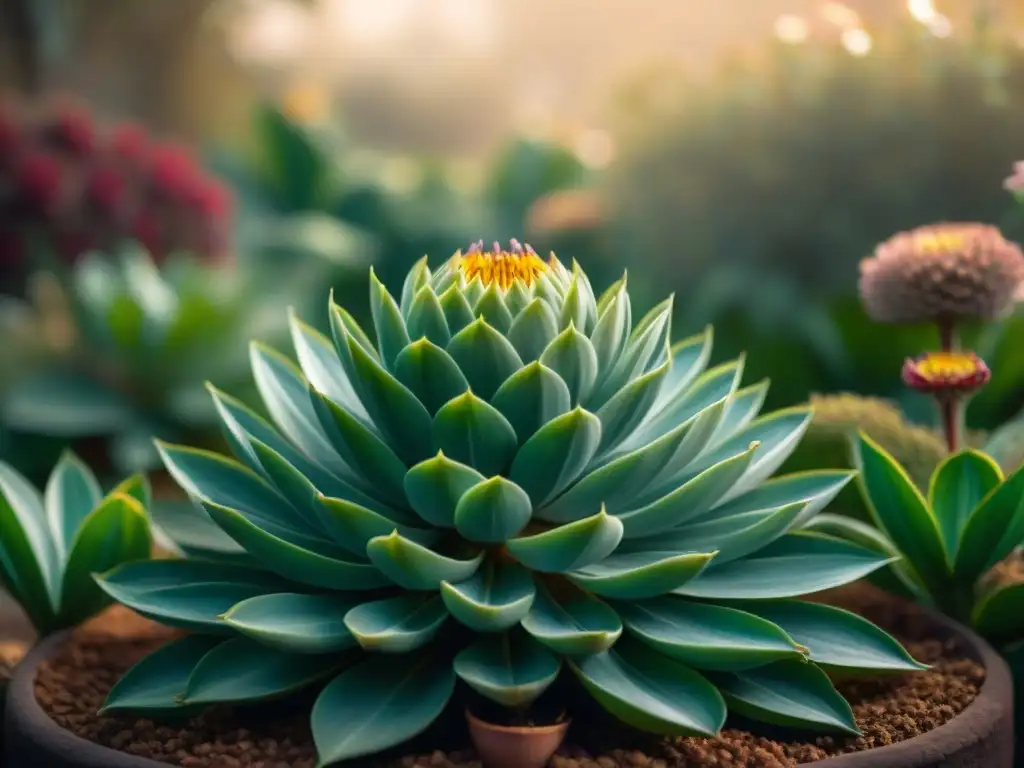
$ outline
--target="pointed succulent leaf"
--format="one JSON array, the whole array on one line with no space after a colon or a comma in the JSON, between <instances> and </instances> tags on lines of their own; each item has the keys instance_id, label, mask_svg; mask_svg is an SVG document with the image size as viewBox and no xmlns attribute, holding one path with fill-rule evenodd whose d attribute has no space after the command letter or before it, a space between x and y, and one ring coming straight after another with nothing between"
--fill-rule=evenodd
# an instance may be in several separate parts
<instances>
[{"instance_id":1,"label":"pointed succulent leaf","mask_svg":"<svg viewBox=\"0 0 1024 768\"><path fill-rule=\"evenodd\" d=\"M501 290L497 282L491 282L475 305L474 310L475 314L483 319L501 334L507 334L511 326L513 317L503 298Z\"/></svg>"},{"instance_id":2,"label":"pointed succulent leaf","mask_svg":"<svg viewBox=\"0 0 1024 768\"><path fill-rule=\"evenodd\" d=\"M231 630L218 618L238 602L275 590L286 591L289 584L275 575L252 568L208 561L183 559L165 559L127 563L94 578L99 587L116 601L147 617L167 625L204 633L230 634Z\"/></svg>"},{"instance_id":3,"label":"pointed succulent leaf","mask_svg":"<svg viewBox=\"0 0 1024 768\"><path fill-rule=\"evenodd\" d=\"M425 338L442 348L446 348L450 341L451 335L445 313L437 296L429 286L423 286L417 293L408 312L407 323L408 332L411 340Z\"/></svg>"},{"instance_id":4,"label":"pointed succulent leaf","mask_svg":"<svg viewBox=\"0 0 1024 768\"><path fill-rule=\"evenodd\" d=\"M317 656L299 655L267 647L247 637L235 637L214 647L196 664L189 678L182 702L186 704L210 704L232 702L258 701L299 690L330 674L337 667Z\"/></svg>"},{"instance_id":5,"label":"pointed succulent leaf","mask_svg":"<svg viewBox=\"0 0 1024 768\"><path fill-rule=\"evenodd\" d=\"M448 456L479 471L486 476L503 474L511 463L516 452L518 441L514 430L507 420L498 410L470 390L462 395L451 400L438 411L433 420L433 433L437 446Z\"/></svg>"},{"instance_id":6,"label":"pointed succulent leaf","mask_svg":"<svg viewBox=\"0 0 1024 768\"><path fill-rule=\"evenodd\" d=\"M610 452L629 437L647 416L670 365L666 362L653 370L643 374L626 385L603 404L596 413L602 424L602 441L599 450L599 456Z\"/></svg>"},{"instance_id":7,"label":"pointed succulent leaf","mask_svg":"<svg viewBox=\"0 0 1024 768\"><path fill-rule=\"evenodd\" d=\"M485 400L489 400L504 381L522 366L522 362L513 345L497 330L480 317L453 337L446 350L462 371L474 392Z\"/></svg>"},{"instance_id":8,"label":"pointed succulent leaf","mask_svg":"<svg viewBox=\"0 0 1024 768\"><path fill-rule=\"evenodd\" d=\"M573 277L561 306L559 324L561 328L572 326L585 332L588 316L586 297L586 291L581 286L579 276Z\"/></svg>"},{"instance_id":9,"label":"pointed succulent leaf","mask_svg":"<svg viewBox=\"0 0 1024 768\"><path fill-rule=\"evenodd\" d=\"M702 517L712 519L731 517L748 512L769 510L800 502L806 505L800 519L800 524L805 523L825 508L854 477L854 472L839 470L813 470L776 477L726 503L717 506Z\"/></svg>"},{"instance_id":10,"label":"pointed succulent leaf","mask_svg":"<svg viewBox=\"0 0 1024 768\"><path fill-rule=\"evenodd\" d=\"M319 492L309 479L268 446L254 438L250 438L251 447L258 460L264 475L290 504L312 532L319 533L322 529L314 507L314 500Z\"/></svg>"},{"instance_id":11,"label":"pointed succulent leaf","mask_svg":"<svg viewBox=\"0 0 1024 768\"><path fill-rule=\"evenodd\" d=\"M712 565L700 576L676 590L676 594L703 599L769 599L801 596L852 582L891 562L891 558L869 549L818 534L790 533L773 542L751 556L716 567Z\"/></svg>"},{"instance_id":12,"label":"pointed succulent leaf","mask_svg":"<svg viewBox=\"0 0 1024 768\"><path fill-rule=\"evenodd\" d=\"M665 353L671 313L672 300L666 300L652 309L634 329L623 353L615 366L595 389L585 403L588 407L600 408L627 384L650 370L650 364Z\"/></svg>"},{"instance_id":13,"label":"pointed succulent leaf","mask_svg":"<svg viewBox=\"0 0 1024 768\"><path fill-rule=\"evenodd\" d=\"M382 282L378 279L371 266L370 273L370 306L377 337L377 346L380 360L386 369L393 370L393 362L399 351L409 344L409 337L401 310Z\"/></svg>"},{"instance_id":14,"label":"pointed succulent leaf","mask_svg":"<svg viewBox=\"0 0 1024 768\"><path fill-rule=\"evenodd\" d=\"M756 443L746 451L723 461L707 469L671 493L652 503L634 510L623 513L619 517L624 527L624 538L630 539L663 533L701 515L725 494L745 471L752 459L757 448Z\"/></svg>"},{"instance_id":15,"label":"pointed succulent leaf","mask_svg":"<svg viewBox=\"0 0 1024 768\"><path fill-rule=\"evenodd\" d=\"M599 596L621 600L636 600L666 595L699 575L713 558L715 553L703 553L693 552L677 553L657 552L614 554L602 561L568 573L568 578L582 588Z\"/></svg>"},{"instance_id":16,"label":"pointed succulent leaf","mask_svg":"<svg viewBox=\"0 0 1024 768\"><path fill-rule=\"evenodd\" d=\"M710 359L713 343L713 328L709 326L702 332L678 341L670 347L671 369L666 378L653 410L658 414L669 403L677 401L682 394L696 384L696 379L705 369Z\"/></svg>"},{"instance_id":17,"label":"pointed succulent leaf","mask_svg":"<svg viewBox=\"0 0 1024 768\"><path fill-rule=\"evenodd\" d=\"M345 626L361 647L369 651L385 653L408 653L429 643L436 635L448 617L448 613L443 602L436 594L414 593L361 604L350 609L344 618Z\"/></svg>"},{"instance_id":18,"label":"pointed succulent leaf","mask_svg":"<svg viewBox=\"0 0 1024 768\"><path fill-rule=\"evenodd\" d=\"M850 706L835 689L826 674L814 665L796 661L783 660L761 668L738 673L716 675L714 679L730 709L763 722L806 729L829 731L838 730L855 735L859 734Z\"/></svg>"},{"instance_id":19,"label":"pointed succulent leaf","mask_svg":"<svg viewBox=\"0 0 1024 768\"><path fill-rule=\"evenodd\" d=\"M395 521L360 505L345 500L328 497L318 494L313 501L323 529L341 546L360 560L366 560L366 546L372 538L386 536L396 529L404 536L425 545L429 545L435 543L439 535L436 530L428 530L406 525L397 525Z\"/></svg>"},{"instance_id":20,"label":"pointed succulent leaf","mask_svg":"<svg viewBox=\"0 0 1024 768\"><path fill-rule=\"evenodd\" d=\"M479 694L505 707L526 707L542 695L556 679L561 669L561 661L541 644L525 633L513 632L482 637L455 657L453 667L455 674Z\"/></svg>"},{"instance_id":21,"label":"pointed succulent leaf","mask_svg":"<svg viewBox=\"0 0 1024 768\"><path fill-rule=\"evenodd\" d=\"M798 643L809 649L808 659L826 668L865 670L875 672L914 671L928 668L913 659L897 640L865 619L846 610L823 604L797 600L759 601L739 606L778 626Z\"/></svg>"},{"instance_id":22,"label":"pointed succulent leaf","mask_svg":"<svg viewBox=\"0 0 1024 768\"><path fill-rule=\"evenodd\" d=\"M0 539L0 581L11 593L28 614L34 625L40 632L49 631L57 601L59 570L57 555L47 524L42 497L23 476L6 463L0 461L0 530L4 531Z\"/></svg>"},{"instance_id":23,"label":"pointed succulent leaf","mask_svg":"<svg viewBox=\"0 0 1024 768\"><path fill-rule=\"evenodd\" d=\"M474 312L477 303L483 295L486 290L480 275L477 274L463 286L463 292L470 305L474 307Z\"/></svg>"},{"instance_id":24,"label":"pointed succulent leaf","mask_svg":"<svg viewBox=\"0 0 1024 768\"><path fill-rule=\"evenodd\" d=\"M972 581L995 565L1024 541L1024 464L1007 479L987 495L970 515L963 531L954 569L957 580Z\"/></svg>"},{"instance_id":25,"label":"pointed succulent leaf","mask_svg":"<svg viewBox=\"0 0 1024 768\"><path fill-rule=\"evenodd\" d=\"M358 603L358 599L335 594L270 593L250 598L233 605L221 619L233 629L269 648L297 654L324 654L340 652L356 646L356 640L344 623L345 614Z\"/></svg>"},{"instance_id":26,"label":"pointed succulent leaf","mask_svg":"<svg viewBox=\"0 0 1024 768\"><path fill-rule=\"evenodd\" d=\"M503 543L516 534L529 522L533 509L527 493L513 482L501 476L495 476L482 481L465 492L457 503L454 518L456 528L462 537L470 541L485 544Z\"/></svg>"},{"instance_id":27,"label":"pointed succulent leaf","mask_svg":"<svg viewBox=\"0 0 1024 768\"><path fill-rule=\"evenodd\" d=\"M652 600L616 603L615 607L631 635L662 654L695 668L722 671L737 671L754 668L785 658L802 658L802 651L792 637L769 620L732 608L688 601L677 597L660 597Z\"/></svg>"},{"instance_id":28,"label":"pointed succulent leaf","mask_svg":"<svg viewBox=\"0 0 1024 768\"><path fill-rule=\"evenodd\" d=\"M949 580L951 573L938 523L918 489L895 459L869 437L862 433L854 444L855 466L861 471L857 479L866 503L875 523L905 556L907 567L917 574L930 589L940 589Z\"/></svg>"},{"instance_id":29,"label":"pointed succulent leaf","mask_svg":"<svg viewBox=\"0 0 1024 768\"><path fill-rule=\"evenodd\" d=\"M618 360L628 340L630 330L631 312L629 297L623 286L613 297L599 317L591 337L597 360L599 374L603 375L610 371Z\"/></svg>"},{"instance_id":30,"label":"pointed succulent leaf","mask_svg":"<svg viewBox=\"0 0 1024 768\"><path fill-rule=\"evenodd\" d=\"M378 354L376 346L352 315L344 308L334 302L332 289L332 294L329 304L329 320L331 333L339 359L348 371L351 367L351 355L349 348L348 340L351 339L373 358L378 360Z\"/></svg>"},{"instance_id":31,"label":"pointed succulent leaf","mask_svg":"<svg viewBox=\"0 0 1024 768\"><path fill-rule=\"evenodd\" d=\"M134 498L116 492L107 497L85 517L71 541L63 578L60 596L59 621L65 626L73 626L96 614L110 603L109 597L93 581L92 574L106 572L119 565L135 560L143 560L149 557L152 545L148 521L141 505Z\"/></svg>"},{"instance_id":32,"label":"pointed succulent leaf","mask_svg":"<svg viewBox=\"0 0 1024 768\"><path fill-rule=\"evenodd\" d=\"M544 425L571 409L570 393L566 384L558 374L539 362L535 361L521 368L501 385L492 399L492 405L505 416L513 428L521 446Z\"/></svg>"},{"instance_id":33,"label":"pointed succulent leaf","mask_svg":"<svg viewBox=\"0 0 1024 768\"><path fill-rule=\"evenodd\" d=\"M414 394L426 408L431 417L448 401L466 391L470 385L459 367L447 352L426 338L422 338L413 342L400 352L395 360L394 371L396 378Z\"/></svg>"},{"instance_id":34,"label":"pointed succulent leaf","mask_svg":"<svg viewBox=\"0 0 1024 768\"><path fill-rule=\"evenodd\" d=\"M387 585L387 579L372 566L366 563L343 559L342 553L331 545L318 547L319 551L308 549L280 538L258 526L234 509L204 501L203 506L217 524L247 551L274 572L289 579L316 587L357 590L368 590Z\"/></svg>"},{"instance_id":35,"label":"pointed succulent leaf","mask_svg":"<svg viewBox=\"0 0 1024 768\"><path fill-rule=\"evenodd\" d=\"M535 572L562 573L587 566L602 561L616 549L623 537L623 526L619 518L610 515L603 509L596 515L533 535L511 539L506 545L510 553L519 561Z\"/></svg>"},{"instance_id":36,"label":"pointed succulent leaf","mask_svg":"<svg viewBox=\"0 0 1024 768\"><path fill-rule=\"evenodd\" d=\"M764 379L756 384L737 390L727 402L725 412L709 444L709 448L714 448L721 444L749 425L758 415L765 401L770 385L770 380Z\"/></svg>"},{"instance_id":37,"label":"pointed succulent leaf","mask_svg":"<svg viewBox=\"0 0 1024 768\"><path fill-rule=\"evenodd\" d=\"M102 491L92 471L73 452L65 451L49 476L45 491L45 511L59 559L65 559L70 551L72 542L81 524L100 502Z\"/></svg>"},{"instance_id":38,"label":"pointed succulent leaf","mask_svg":"<svg viewBox=\"0 0 1024 768\"><path fill-rule=\"evenodd\" d=\"M618 614L604 602L582 591L556 597L540 585L529 613L522 619L521 625L530 635L559 655L574 657L587 656L602 652L613 646L622 634L623 627Z\"/></svg>"},{"instance_id":39,"label":"pointed succulent leaf","mask_svg":"<svg viewBox=\"0 0 1024 768\"><path fill-rule=\"evenodd\" d=\"M152 504L152 493L151 486L145 474L138 473L123 480L108 493L108 496L120 493L128 496L136 500L140 505L143 510L147 510Z\"/></svg>"},{"instance_id":40,"label":"pointed succulent leaf","mask_svg":"<svg viewBox=\"0 0 1024 768\"><path fill-rule=\"evenodd\" d=\"M526 307L532 299L532 294L522 279L516 277L511 283L505 296L505 303L514 318L518 316Z\"/></svg>"},{"instance_id":41,"label":"pointed succulent leaf","mask_svg":"<svg viewBox=\"0 0 1024 768\"><path fill-rule=\"evenodd\" d=\"M407 590L438 590L442 582L457 583L472 577L484 559L482 551L471 558L459 559L442 555L400 535L396 530L390 535L373 538L367 545L367 554L374 565L393 582Z\"/></svg>"},{"instance_id":42,"label":"pointed succulent leaf","mask_svg":"<svg viewBox=\"0 0 1024 768\"><path fill-rule=\"evenodd\" d=\"M595 454L600 441L601 425L597 417L579 407L553 419L535 432L517 452L508 474L510 479L526 491L535 506L543 504L567 487L583 472Z\"/></svg>"},{"instance_id":43,"label":"pointed succulent leaf","mask_svg":"<svg viewBox=\"0 0 1024 768\"><path fill-rule=\"evenodd\" d=\"M1024 583L1012 583L999 586L985 593L975 606L971 618L974 629L992 642L1002 643L1012 641L1024 636Z\"/></svg>"},{"instance_id":44,"label":"pointed succulent leaf","mask_svg":"<svg viewBox=\"0 0 1024 768\"><path fill-rule=\"evenodd\" d=\"M431 279L431 271L428 265L428 256L423 256L414 264L405 277L400 298L400 305L403 316L408 318L411 314L414 300L425 287L429 287Z\"/></svg>"},{"instance_id":45,"label":"pointed succulent leaf","mask_svg":"<svg viewBox=\"0 0 1024 768\"><path fill-rule=\"evenodd\" d=\"M597 374L597 360L595 351L589 339L571 323L547 345L539 359L540 363L554 371L568 386L573 407L580 404L589 394L596 380Z\"/></svg>"},{"instance_id":46,"label":"pointed succulent leaf","mask_svg":"<svg viewBox=\"0 0 1024 768\"><path fill-rule=\"evenodd\" d=\"M373 754L408 740L425 730L445 709L454 690L455 678L451 663L439 663L434 654L368 654L364 660L344 671L326 686L314 704L311 721L314 740L322 766Z\"/></svg>"},{"instance_id":47,"label":"pointed succulent leaf","mask_svg":"<svg viewBox=\"0 0 1024 768\"><path fill-rule=\"evenodd\" d=\"M454 584L443 582L441 586L441 596L449 613L464 625L478 632L496 632L505 630L519 623L530 610L535 596L535 587L531 574L518 563L488 561L470 579Z\"/></svg>"},{"instance_id":48,"label":"pointed succulent leaf","mask_svg":"<svg viewBox=\"0 0 1024 768\"><path fill-rule=\"evenodd\" d=\"M153 506L149 513L153 525L169 538L177 550L191 557L206 560L259 567L257 563L232 539L212 521L200 502L194 499L183 502L164 502Z\"/></svg>"},{"instance_id":49,"label":"pointed succulent leaf","mask_svg":"<svg viewBox=\"0 0 1024 768\"><path fill-rule=\"evenodd\" d=\"M133 666L115 683L98 714L103 715L112 712L165 712L183 708L180 702L194 668L204 656L224 641L222 637L199 634L175 639L153 651Z\"/></svg>"},{"instance_id":50,"label":"pointed succulent leaf","mask_svg":"<svg viewBox=\"0 0 1024 768\"><path fill-rule=\"evenodd\" d=\"M598 317L596 298L589 278L577 261L574 258L572 268L572 275L574 279L578 280L584 309L584 321L579 326L588 334L592 334L595 328Z\"/></svg>"},{"instance_id":51,"label":"pointed succulent leaf","mask_svg":"<svg viewBox=\"0 0 1024 768\"><path fill-rule=\"evenodd\" d=\"M332 341L298 319L293 311L289 316L292 340L302 373L313 387L324 393L341 407L366 424L372 426L372 420L360 400L345 368L338 357Z\"/></svg>"},{"instance_id":52,"label":"pointed succulent leaf","mask_svg":"<svg viewBox=\"0 0 1024 768\"><path fill-rule=\"evenodd\" d=\"M471 304L458 286L453 284L439 295L439 301L445 316L449 330L452 336L460 332L474 321L475 317Z\"/></svg>"},{"instance_id":53,"label":"pointed succulent leaf","mask_svg":"<svg viewBox=\"0 0 1024 768\"><path fill-rule=\"evenodd\" d=\"M676 736L691 735L714 736L725 722L726 707L721 695L707 679L678 661L653 651L647 646L629 638L623 638L613 649L578 661L570 661L571 668L586 689L604 709L627 724L647 732Z\"/></svg>"},{"instance_id":54,"label":"pointed succulent leaf","mask_svg":"<svg viewBox=\"0 0 1024 768\"><path fill-rule=\"evenodd\" d=\"M623 276L608 286L597 299L597 312L598 316L602 315L613 299L617 295L628 286L628 272L624 271Z\"/></svg>"},{"instance_id":55,"label":"pointed succulent leaf","mask_svg":"<svg viewBox=\"0 0 1024 768\"><path fill-rule=\"evenodd\" d=\"M539 359L558 334L558 320L551 306L541 298L534 298L516 317L508 333L508 338L524 363L532 362Z\"/></svg>"},{"instance_id":56,"label":"pointed succulent leaf","mask_svg":"<svg viewBox=\"0 0 1024 768\"><path fill-rule=\"evenodd\" d=\"M956 556L961 534L973 510L1004 479L999 466L989 457L977 451L968 449L946 458L933 473L929 486L928 503L938 523L948 556L952 559Z\"/></svg>"},{"instance_id":57,"label":"pointed succulent leaf","mask_svg":"<svg viewBox=\"0 0 1024 768\"><path fill-rule=\"evenodd\" d=\"M432 525L445 528L455 528L454 516L458 502L467 490L483 480L484 476L474 469L451 459L439 452L435 457L424 461L409 470L403 482L408 501L412 507L421 518Z\"/></svg>"}]
</instances>

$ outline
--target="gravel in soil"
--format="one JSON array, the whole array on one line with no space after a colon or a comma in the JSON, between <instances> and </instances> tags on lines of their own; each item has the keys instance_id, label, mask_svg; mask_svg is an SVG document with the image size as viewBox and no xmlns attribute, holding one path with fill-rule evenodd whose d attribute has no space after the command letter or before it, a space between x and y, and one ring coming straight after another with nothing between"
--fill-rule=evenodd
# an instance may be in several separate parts
<instances>
[{"instance_id":1,"label":"gravel in soil","mask_svg":"<svg viewBox=\"0 0 1024 768\"><path fill-rule=\"evenodd\" d=\"M839 754L887 745L919 735L950 721L974 699L984 679L984 668L968 658L957 642L930 639L934 628L921 612L881 599L874 589L859 585L818 597L868 616L901 639L915 658L933 667L920 673L836 683L850 702L863 735L856 737L809 736L802 740L792 733L751 732L734 722L716 738L660 738L639 734L602 717L600 713L574 710L575 718L566 744L551 761L550 768L701 768L705 767L786 768ZM177 724L161 723L128 715L95 715L110 688L128 667L174 634L117 607L75 632L72 639L40 672L35 689L41 705L60 726L96 743L174 765L208 768L313 768L317 761L308 725L308 704L293 702L265 708L213 708L202 715ZM403 749L414 755L393 754L363 764L368 768L481 768L458 716L454 715ZM431 751L438 744L446 749Z\"/></svg>"}]
</instances>

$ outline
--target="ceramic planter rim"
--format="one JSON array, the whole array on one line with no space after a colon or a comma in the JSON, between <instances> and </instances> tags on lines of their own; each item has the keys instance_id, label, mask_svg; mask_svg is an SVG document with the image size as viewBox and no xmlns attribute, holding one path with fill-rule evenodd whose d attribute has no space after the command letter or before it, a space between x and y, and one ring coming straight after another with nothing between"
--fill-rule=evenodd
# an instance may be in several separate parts
<instances>
[{"instance_id":1,"label":"ceramic planter rim","mask_svg":"<svg viewBox=\"0 0 1024 768\"><path fill-rule=\"evenodd\" d=\"M1010 768L1013 744L1013 690L1011 674L1005 661L978 634L947 618L924 608L930 620L946 635L959 635L968 647L969 655L986 669L985 680L977 696L965 710L943 725L918 737L874 749L844 754L807 764L822 768L920 768L942 764L941 758L954 755L958 750L994 741L990 748L996 756L1006 754L1006 765L988 761L985 768ZM38 755L45 753L54 766L72 766L76 768L166 768L166 763L132 755L90 742L57 725L44 711L35 697L34 684L38 668L69 637L67 631L48 638L33 648L15 669L7 693L3 743L13 759L24 743Z\"/></svg>"}]
</instances>

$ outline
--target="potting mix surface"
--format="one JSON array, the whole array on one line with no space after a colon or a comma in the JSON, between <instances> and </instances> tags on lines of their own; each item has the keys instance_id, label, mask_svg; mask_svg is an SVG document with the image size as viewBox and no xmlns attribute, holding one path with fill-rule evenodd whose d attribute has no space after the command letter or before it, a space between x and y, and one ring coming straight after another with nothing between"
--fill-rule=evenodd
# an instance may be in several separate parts
<instances>
[{"instance_id":1,"label":"potting mix surface","mask_svg":"<svg viewBox=\"0 0 1024 768\"><path fill-rule=\"evenodd\" d=\"M805 742L763 731L759 734L729 727L717 738L665 738L648 736L598 716L576 717L565 744L551 762L552 768L681 768L740 766L748 768L782 768L823 759L837 754L879 747L918 736L951 720L976 697L986 673L957 642L933 640L934 625L916 609L884 599L871 587L858 585L818 597L866 616L901 639L914 658L933 666L923 672L837 683L838 690L851 702L861 737L812 736ZM174 765L219 768L314 768L317 759L309 727L309 706L277 705L276 710L219 707L179 724L163 724L124 714L101 716L96 714L113 684L134 663L173 634L117 606L78 630L49 663L42 665L36 684L36 695L44 710L61 726L95 743ZM417 768L421 766L477 768L481 765L469 743L464 725L443 729L434 728L396 754L365 762L368 768Z\"/></svg>"}]
</instances>

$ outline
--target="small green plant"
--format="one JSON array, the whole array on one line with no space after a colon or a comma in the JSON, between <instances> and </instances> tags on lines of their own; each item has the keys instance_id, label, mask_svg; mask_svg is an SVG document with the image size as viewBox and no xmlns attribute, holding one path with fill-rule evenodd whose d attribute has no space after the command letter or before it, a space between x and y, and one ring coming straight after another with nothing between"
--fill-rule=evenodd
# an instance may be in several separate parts
<instances>
[{"instance_id":1,"label":"small green plant","mask_svg":"<svg viewBox=\"0 0 1024 768\"><path fill-rule=\"evenodd\" d=\"M251 347L254 375L275 427L232 398L213 392L235 459L172 444L159 446L169 472L196 502L196 515L156 521L193 558L128 564L96 578L106 593L149 618L191 631L131 668L112 690L104 708L157 714L193 705L262 700L325 682L312 709L312 730L322 765L380 751L422 732L448 706L458 680L499 706L525 710L564 672L572 674L602 707L632 726L657 733L713 735L723 726L727 709L775 724L855 734L852 711L825 673L921 669L894 638L852 613L795 598L854 580L889 563L890 555L818 533L794 532L833 498L852 476L848 471L809 472L768 479L791 452L811 420L809 407L758 416L768 382L741 388L742 359L705 371L711 350L711 331L670 344L671 298L634 323L625 277L596 298L583 270L544 260L514 241L508 250L459 252L433 273L423 259L409 272L397 302L371 272L372 336L364 332L343 307L331 305L333 341L291 318L298 365L259 344Z\"/></svg>"},{"instance_id":2,"label":"small green plant","mask_svg":"<svg viewBox=\"0 0 1024 768\"><path fill-rule=\"evenodd\" d=\"M149 504L150 488L142 474L130 477L104 496L93 473L70 451L61 458L49 478L44 494L37 491L28 480L6 463L0 462L0 583L22 607L40 637L83 622L113 602L92 580L93 573L104 572L129 561L146 559L150 556L151 534L145 510Z\"/></svg>"}]
</instances>

